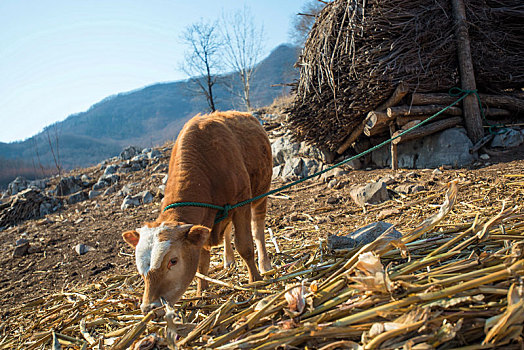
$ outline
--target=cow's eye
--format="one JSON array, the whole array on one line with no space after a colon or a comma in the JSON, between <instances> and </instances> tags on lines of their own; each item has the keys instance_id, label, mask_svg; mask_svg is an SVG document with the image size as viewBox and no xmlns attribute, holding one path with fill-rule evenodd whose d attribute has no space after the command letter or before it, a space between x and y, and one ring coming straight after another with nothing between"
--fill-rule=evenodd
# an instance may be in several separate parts
<instances>
[{"instance_id":1,"label":"cow's eye","mask_svg":"<svg viewBox=\"0 0 524 350\"><path fill-rule=\"evenodd\" d=\"M170 259L170 260L168 264L168 268L170 268L178 263L178 258L174 258Z\"/></svg>"}]
</instances>

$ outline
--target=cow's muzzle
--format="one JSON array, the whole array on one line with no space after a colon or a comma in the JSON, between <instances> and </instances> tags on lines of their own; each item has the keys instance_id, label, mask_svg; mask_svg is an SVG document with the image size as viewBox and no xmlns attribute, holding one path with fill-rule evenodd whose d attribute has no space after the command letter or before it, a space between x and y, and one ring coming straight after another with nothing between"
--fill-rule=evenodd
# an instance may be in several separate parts
<instances>
[{"instance_id":1,"label":"cow's muzzle","mask_svg":"<svg viewBox=\"0 0 524 350\"><path fill-rule=\"evenodd\" d=\"M140 307L141 310L144 315L148 314L148 313L154 309L158 308L162 306L160 302L161 301L155 301L151 303L142 303Z\"/></svg>"}]
</instances>

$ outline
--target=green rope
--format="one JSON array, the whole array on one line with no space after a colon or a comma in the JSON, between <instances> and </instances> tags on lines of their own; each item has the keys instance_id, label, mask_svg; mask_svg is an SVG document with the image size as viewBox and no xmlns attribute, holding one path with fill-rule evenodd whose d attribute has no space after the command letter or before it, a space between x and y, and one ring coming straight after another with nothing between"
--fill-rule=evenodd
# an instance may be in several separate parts
<instances>
[{"instance_id":1,"label":"green rope","mask_svg":"<svg viewBox=\"0 0 524 350\"><path fill-rule=\"evenodd\" d=\"M476 97L479 107L482 119L485 124L489 126L488 131L490 134L495 135L503 133L508 129L502 124L494 124L488 121L485 114L483 109L481 100L477 90L464 90L457 87L454 87L449 90L449 95L455 97L459 96L466 91L468 91L470 95L472 92Z\"/></svg>"},{"instance_id":2,"label":"green rope","mask_svg":"<svg viewBox=\"0 0 524 350\"><path fill-rule=\"evenodd\" d=\"M169 209L177 207L189 206L202 207L218 210L215 220L215 224L227 218L230 210L243 206L273 194L280 192L310 179L321 175L345 164L355 159L359 158L380 148L398 138L427 123L457 104L467 96L473 93L477 96L480 105L480 98L476 90L465 90L455 87L448 92L452 96L458 96L462 94L457 100L438 112L414 126L383 142L375 146L356 155L346 159L336 164L318 172L295 181L281 187L233 205L227 204L223 206L219 206L211 204L195 202L180 202L170 204L164 208L164 212Z\"/></svg>"}]
</instances>

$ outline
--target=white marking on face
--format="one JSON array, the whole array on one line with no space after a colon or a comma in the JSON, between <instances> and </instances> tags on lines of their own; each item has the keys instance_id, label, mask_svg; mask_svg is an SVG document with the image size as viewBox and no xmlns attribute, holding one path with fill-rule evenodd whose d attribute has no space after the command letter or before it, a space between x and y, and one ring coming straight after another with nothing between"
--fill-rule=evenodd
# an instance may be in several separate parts
<instances>
[{"instance_id":1,"label":"white marking on face","mask_svg":"<svg viewBox=\"0 0 524 350\"><path fill-rule=\"evenodd\" d=\"M170 241L159 241L159 233L163 231L165 228L162 223L162 226L151 228L145 226L136 230L140 235L139 241L136 247L136 263L138 272L144 276L146 276L150 270L157 269L160 267L163 260L170 247Z\"/></svg>"}]
</instances>

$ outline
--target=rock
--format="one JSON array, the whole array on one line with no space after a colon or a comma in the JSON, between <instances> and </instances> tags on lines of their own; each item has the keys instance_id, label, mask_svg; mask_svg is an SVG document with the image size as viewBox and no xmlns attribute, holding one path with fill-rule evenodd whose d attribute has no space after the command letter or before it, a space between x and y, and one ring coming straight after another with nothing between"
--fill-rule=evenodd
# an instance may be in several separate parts
<instances>
[{"instance_id":1,"label":"rock","mask_svg":"<svg viewBox=\"0 0 524 350\"><path fill-rule=\"evenodd\" d=\"M120 176L116 174L110 174L106 175L102 175L99 179L96 185L94 186L102 186L104 187L96 188L93 187L93 190L98 190L96 189L104 188L110 185L116 184L120 180ZM103 184L101 183L105 183L105 185Z\"/></svg>"},{"instance_id":2,"label":"rock","mask_svg":"<svg viewBox=\"0 0 524 350\"><path fill-rule=\"evenodd\" d=\"M28 182L24 177L20 176L18 176L12 182L8 184L7 191L8 195L15 195L24 190L28 188Z\"/></svg>"},{"instance_id":3,"label":"rock","mask_svg":"<svg viewBox=\"0 0 524 350\"><path fill-rule=\"evenodd\" d=\"M514 129L508 128L505 132L495 135L491 143L491 147L511 148L516 147L523 143L524 143L524 133Z\"/></svg>"},{"instance_id":4,"label":"rock","mask_svg":"<svg viewBox=\"0 0 524 350\"><path fill-rule=\"evenodd\" d=\"M368 244L372 242L382 235L383 233L393 225L382 221L380 221L363 227L345 236L328 235L327 239L328 249L350 249ZM402 234L394 228L385 238L391 240L401 238Z\"/></svg>"},{"instance_id":5,"label":"rock","mask_svg":"<svg viewBox=\"0 0 524 350\"><path fill-rule=\"evenodd\" d=\"M377 214L377 219L380 220L382 220L392 215L399 214L400 212L401 211L397 208L391 208L389 209L385 209L379 212L378 216Z\"/></svg>"},{"instance_id":6,"label":"rock","mask_svg":"<svg viewBox=\"0 0 524 350\"><path fill-rule=\"evenodd\" d=\"M129 160L135 156L141 153L142 149L139 148L134 146L129 146L123 150L119 156L120 159L125 160Z\"/></svg>"},{"instance_id":7,"label":"rock","mask_svg":"<svg viewBox=\"0 0 524 350\"><path fill-rule=\"evenodd\" d=\"M145 155L146 155L153 150L150 148L145 148L140 152Z\"/></svg>"},{"instance_id":8,"label":"rock","mask_svg":"<svg viewBox=\"0 0 524 350\"><path fill-rule=\"evenodd\" d=\"M321 161L328 164L333 162L335 158L336 154L333 152L325 150L322 150L314 146L308 144L304 142L301 142L298 152L299 154L309 158L313 158Z\"/></svg>"},{"instance_id":9,"label":"rock","mask_svg":"<svg viewBox=\"0 0 524 350\"><path fill-rule=\"evenodd\" d=\"M15 248L14 248L12 256L15 257L20 257L24 256L28 253L30 245L28 240L24 239L21 239L17 240Z\"/></svg>"},{"instance_id":10,"label":"rock","mask_svg":"<svg viewBox=\"0 0 524 350\"><path fill-rule=\"evenodd\" d=\"M44 190L47 186L49 182L49 180L45 179L36 179L38 180L33 180L29 182L28 187L37 189L42 190Z\"/></svg>"},{"instance_id":11,"label":"rock","mask_svg":"<svg viewBox=\"0 0 524 350\"><path fill-rule=\"evenodd\" d=\"M300 148L300 143L295 143L291 141L289 136L283 136L274 140L272 144L271 143L271 148L273 156L273 161L275 166L286 163L288 159L293 158L298 152Z\"/></svg>"},{"instance_id":12,"label":"rock","mask_svg":"<svg viewBox=\"0 0 524 350\"><path fill-rule=\"evenodd\" d=\"M332 163L335 157L335 153L324 150L321 150L304 142L298 143L291 141L291 136L287 134L274 139L271 144L274 166L273 179L280 176L287 181L295 177L302 178L316 173L322 169L325 163ZM280 168L275 168L280 165Z\"/></svg>"},{"instance_id":13,"label":"rock","mask_svg":"<svg viewBox=\"0 0 524 350\"><path fill-rule=\"evenodd\" d=\"M168 179L168 175L167 174L163 177L162 182L162 184L166 185L165 184L167 183Z\"/></svg>"},{"instance_id":14,"label":"rock","mask_svg":"<svg viewBox=\"0 0 524 350\"><path fill-rule=\"evenodd\" d=\"M138 162L147 161L148 158L146 154L139 154L135 156L129 161L134 163Z\"/></svg>"},{"instance_id":15,"label":"rock","mask_svg":"<svg viewBox=\"0 0 524 350\"><path fill-rule=\"evenodd\" d=\"M90 192L89 190L88 197L90 199L92 199L100 195L102 193L99 191L95 190L91 190Z\"/></svg>"},{"instance_id":16,"label":"rock","mask_svg":"<svg viewBox=\"0 0 524 350\"><path fill-rule=\"evenodd\" d=\"M328 188L338 189L342 189L343 188L347 185L349 184L349 182L345 180L343 181L338 180L340 179L335 178L331 180L330 181L328 184Z\"/></svg>"},{"instance_id":17,"label":"rock","mask_svg":"<svg viewBox=\"0 0 524 350\"><path fill-rule=\"evenodd\" d=\"M109 183L104 181L99 180L98 182L93 185L92 190L95 191L100 190L109 186Z\"/></svg>"},{"instance_id":18,"label":"rock","mask_svg":"<svg viewBox=\"0 0 524 350\"><path fill-rule=\"evenodd\" d=\"M301 176L303 172L304 168L304 166L302 158L296 157L292 158L286 162L283 169L282 170L281 177L287 180L291 179L295 176Z\"/></svg>"},{"instance_id":19,"label":"rock","mask_svg":"<svg viewBox=\"0 0 524 350\"><path fill-rule=\"evenodd\" d=\"M161 163L159 164L152 169L153 173L160 173L167 172L168 170L168 164L164 163Z\"/></svg>"},{"instance_id":20,"label":"rock","mask_svg":"<svg viewBox=\"0 0 524 350\"><path fill-rule=\"evenodd\" d=\"M74 248L75 252L79 255L83 255L89 252L90 251L96 250L95 248L88 245L82 244L77 244Z\"/></svg>"},{"instance_id":21,"label":"rock","mask_svg":"<svg viewBox=\"0 0 524 350\"><path fill-rule=\"evenodd\" d=\"M50 202L42 202L39 209L40 217L45 216L54 212L59 209L57 205L56 207L56 203Z\"/></svg>"},{"instance_id":22,"label":"rock","mask_svg":"<svg viewBox=\"0 0 524 350\"><path fill-rule=\"evenodd\" d=\"M472 142L468 138L463 128L451 128L420 139L408 141L398 145L398 164L400 168L436 168L445 165L450 165L456 167L462 167L472 164L475 160L474 156L468 152L473 146ZM376 166L383 167L389 167L391 162L390 159L391 156L389 147L382 147L372 153L372 161Z\"/></svg>"},{"instance_id":23,"label":"rock","mask_svg":"<svg viewBox=\"0 0 524 350\"><path fill-rule=\"evenodd\" d=\"M126 173L137 171L147 168L148 162L145 158L145 155L141 155L139 156L144 158L142 159L138 157L135 157L132 159L121 165L121 172Z\"/></svg>"},{"instance_id":24,"label":"rock","mask_svg":"<svg viewBox=\"0 0 524 350\"><path fill-rule=\"evenodd\" d=\"M74 204L85 200L88 199L88 196L85 191L79 191L73 194L68 197L67 202L69 204Z\"/></svg>"},{"instance_id":25,"label":"rock","mask_svg":"<svg viewBox=\"0 0 524 350\"><path fill-rule=\"evenodd\" d=\"M150 159L157 159L162 157L162 153L158 150L156 149L154 149L147 153L147 157Z\"/></svg>"},{"instance_id":26,"label":"rock","mask_svg":"<svg viewBox=\"0 0 524 350\"><path fill-rule=\"evenodd\" d=\"M121 209L124 210L130 207L140 206L140 202L139 198L128 195L124 198L124 199L121 205Z\"/></svg>"},{"instance_id":27,"label":"rock","mask_svg":"<svg viewBox=\"0 0 524 350\"><path fill-rule=\"evenodd\" d=\"M150 191L146 190L146 191L141 192L137 195L140 196L140 202L143 204L151 203L152 202L154 197Z\"/></svg>"},{"instance_id":28,"label":"rock","mask_svg":"<svg viewBox=\"0 0 524 350\"><path fill-rule=\"evenodd\" d=\"M166 186L164 185L160 185L159 188L159 190L163 197L164 194L165 196L165 190Z\"/></svg>"},{"instance_id":29,"label":"rock","mask_svg":"<svg viewBox=\"0 0 524 350\"><path fill-rule=\"evenodd\" d=\"M272 180L274 180L280 176L283 168L285 166L281 165L276 165L278 166L274 166L272 172Z\"/></svg>"},{"instance_id":30,"label":"rock","mask_svg":"<svg viewBox=\"0 0 524 350\"><path fill-rule=\"evenodd\" d=\"M104 191L103 196L105 197L110 195L116 192L117 190L116 186L114 185L112 186L111 186Z\"/></svg>"},{"instance_id":31,"label":"rock","mask_svg":"<svg viewBox=\"0 0 524 350\"><path fill-rule=\"evenodd\" d=\"M329 183L329 182L332 178L339 179L342 177L343 177L348 174L350 172L341 168L336 168L322 174L319 178L325 182Z\"/></svg>"},{"instance_id":32,"label":"rock","mask_svg":"<svg viewBox=\"0 0 524 350\"><path fill-rule=\"evenodd\" d=\"M119 192L119 195L122 196L126 196L131 195L132 191L132 187L134 187L130 184L127 184L123 186Z\"/></svg>"},{"instance_id":33,"label":"rock","mask_svg":"<svg viewBox=\"0 0 524 350\"><path fill-rule=\"evenodd\" d=\"M393 175L389 174L387 175L386 175L379 180L380 181L384 182L386 185L390 185L396 182L398 182L397 181Z\"/></svg>"},{"instance_id":34,"label":"rock","mask_svg":"<svg viewBox=\"0 0 524 350\"><path fill-rule=\"evenodd\" d=\"M416 179L421 177L422 176L415 172L407 172L409 173L405 174L405 177L408 178L412 179Z\"/></svg>"},{"instance_id":35,"label":"rock","mask_svg":"<svg viewBox=\"0 0 524 350\"><path fill-rule=\"evenodd\" d=\"M81 175L81 178L80 178L83 183L86 184L91 182L91 178L85 174Z\"/></svg>"},{"instance_id":36,"label":"rock","mask_svg":"<svg viewBox=\"0 0 524 350\"><path fill-rule=\"evenodd\" d=\"M108 166L107 166L104 171L103 176L106 176L114 174L118 171L119 167L118 165L113 164Z\"/></svg>"},{"instance_id":37,"label":"rock","mask_svg":"<svg viewBox=\"0 0 524 350\"><path fill-rule=\"evenodd\" d=\"M487 154L481 154L479 157L481 158L479 159L486 160L490 159L490 156Z\"/></svg>"},{"instance_id":38,"label":"rock","mask_svg":"<svg viewBox=\"0 0 524 350\"><path fill-rule=\"evenodd\" d=\"M439 169L437 168L435 169L431 172L435 175L440 175L444 173Z\"/></svg>"},{"instance_id":39,"label":"rock","mask_svg":"<svg viewBox=\"0 0 524 350\"><path fill-rule=\"evenodd\" d=\"M312 175L316 173L321 170L322 164L318 161L314 159L308 158L304 158L303 161L303 169L301 174L299 175L301 178Z\"/></svg>"},{"instance_id":40,"label":"rock","mask_svg":"<svg viewBox=\"0 0 524 350\"><path fill-rule=\"evenodd\" d=\"M376 182L368 184L364 186L356 187L350 190L350 196L358 205L363 206L366 204L378 204L383 202L389 199L389 197L385 183L381 181Z\"/></svg>"},{"instance_id":41,"label":"rock","mask_svg":"<svg viewBox=\"0 0 524 350\"><path fill-rule=\"evenodd\" d=\"M394 191L401 193L407 194L411 194L416 193L422 191L426 189L423 185L418 184L406 183L407 184L402 184L394 188Z\"/></svg>"},{"instance_id":42,"label":"rock","mask_svg":"<svg viewBox=\"0 0 524 350\"><path fill-rule=\"evenodd\" d=\"M336 204L338 203L340 199L336 197L329 197L328 199L327 197L326 203L329 204Z\"/></svg>"},{"instance_id":43,"label":"rock","mask_svg":"<svg viewBox=\"0 0 524 350\"><path fill-rule=\"evenodd\" d=\"M78 176L69 176L67 177L61 178L59 182L56 187L55 192L58 196L66 196L77 192L83 189L82 179Z\"/></svg>"}]
</instances>

